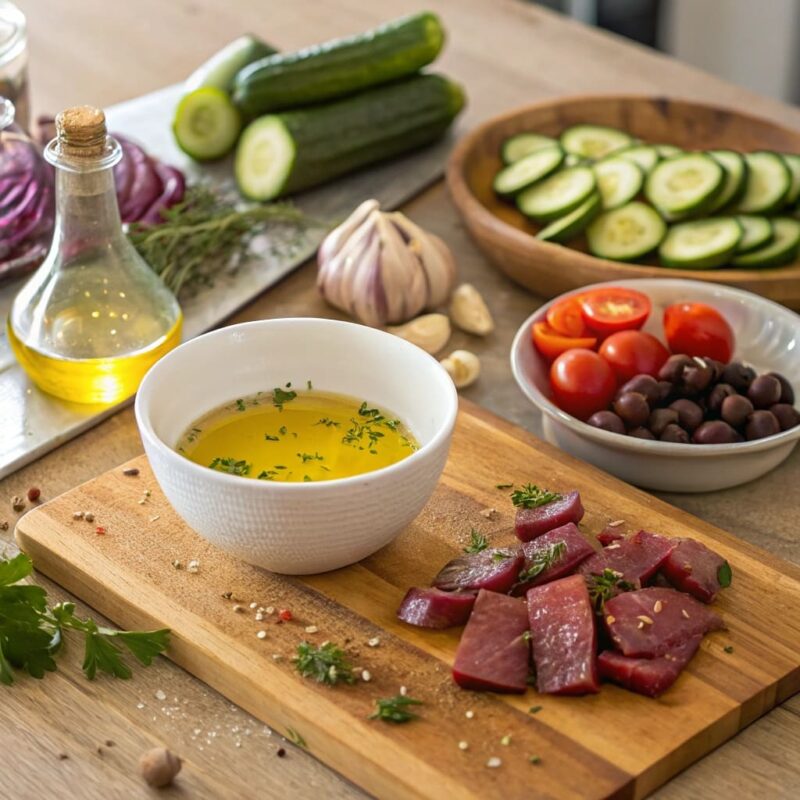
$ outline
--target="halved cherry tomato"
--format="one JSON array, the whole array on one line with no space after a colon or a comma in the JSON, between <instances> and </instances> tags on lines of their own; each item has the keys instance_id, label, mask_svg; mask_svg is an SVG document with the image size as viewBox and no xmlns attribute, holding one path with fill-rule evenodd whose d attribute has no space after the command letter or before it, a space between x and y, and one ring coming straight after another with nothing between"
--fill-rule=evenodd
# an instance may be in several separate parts
<instances>
[{"instance_id":1,"label":"halved cherry tomato","mask_svg":"<svg viewBox=\"0 0 800 800\"><path fill-rule=\"evenodd\" d=\"M649 316L652 307L650 299L641 292L621 287L610 287L590 290L580 295L580 300L583 317L586 324L591 330L604 335L623 330L637 330L641 328Z\"/></svg>"},{"instance_id":2,"label":"halved cherry tomato","mask_svg":"<svg viewBox=\"0 0 800 800\"><path fill-rule=\"evenodd\" d=\"M595 412L608 407L616 391L617 383L610 365L595 352L587 349L573 348L557 357L551 366L550 375L551 386L555 403L563 410L580 419L585 420Z\"/></svg>"},{"instance_id":3,"label":"halved cherry tomato","mask_svg":"<svg viewBox=\"0 0 800 800\"><path fill-rule=\"evenodd\" d=\"M593 337L574 338L561 335L546 322L535 322L532 326L532 337L535 347L549 362L564 352L573 348L584 348L592 350L596 347L597 339Z\"/></svg>"},{"instance_id":4,"label":"halved cherry tomato","mask_svg":"<svg viewBox=\"0 0 800 800\"><path fill-rule=\"evenodd\" d=\"M571 297L553 304L547 312L546 319L548 324L559 334L574 338L590 336L582 315L581 305L577 297Z\"/></svg>"},{"instance_id":5,"label":"halved cherry tomato","mask_svg":"<svg viewBox=\"0 0 800 800\"><path fill-rule=\"evenodd\" d=\"M644 374L655 376L669 356L669 352L663 344L652 335L640 331L628 330L615 333L605 339L599 350L599 355L608 362L620 382L624 382L637 375Z\"/></svg>"},{"instance_id":6,"label":"halved cherry tomato","mask_svg":"<svg viewBox=\"0 0 800 800\"><path fill-rule=\"evenodd\" d=\"M709 357L725 363L729 362L733 354L735 340L732 328L723 316L714 307L698 302L689 302L670 305L664 312L664 329L668 344L673 353L684 353L690 356Z\"/></svg>"}]
</instances>

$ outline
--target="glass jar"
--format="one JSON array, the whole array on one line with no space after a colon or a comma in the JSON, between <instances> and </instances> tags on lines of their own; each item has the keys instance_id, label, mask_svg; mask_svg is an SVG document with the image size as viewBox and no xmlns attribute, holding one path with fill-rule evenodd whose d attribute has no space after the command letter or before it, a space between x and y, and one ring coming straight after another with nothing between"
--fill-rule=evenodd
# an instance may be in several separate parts
<instances>
[{"instance_id":1,"label":"glass jar","mask_svg":"<svg viewBox=\"0 0 800 800\"><path fill-rule=\"evenodd\" d=\"M30 130L30 113L27 68L28 62L26 20L21 11L12 3L7 0L0 0L0 97L4 97L12 102L16 109L16 123L26 130Z\"/></svg>"}]
</instances>

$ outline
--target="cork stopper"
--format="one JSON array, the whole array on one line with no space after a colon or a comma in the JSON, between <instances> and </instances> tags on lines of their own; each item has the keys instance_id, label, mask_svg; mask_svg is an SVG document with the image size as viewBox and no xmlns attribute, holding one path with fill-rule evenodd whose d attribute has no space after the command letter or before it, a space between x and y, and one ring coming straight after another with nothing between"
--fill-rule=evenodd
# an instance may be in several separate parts
<instances>
[{"instance_id":1,"label":"cork stopper","mask_svg":"<svg viewBox=\"0 0 800 800\"><path fill-rule=\"evenodd\" d=\"M63 111L56 116L56 129L59 148L66 155L81 157L97 157L103 155L106 147L107 134L105 117L103 111L91 106L77 106Z\"/></svg>"}]
</instances>

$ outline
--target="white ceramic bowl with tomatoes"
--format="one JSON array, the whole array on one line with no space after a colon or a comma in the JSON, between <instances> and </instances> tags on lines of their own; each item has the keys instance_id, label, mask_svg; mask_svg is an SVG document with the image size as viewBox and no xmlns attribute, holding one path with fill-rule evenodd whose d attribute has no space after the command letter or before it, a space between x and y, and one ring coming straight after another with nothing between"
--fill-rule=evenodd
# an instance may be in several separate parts
<instances>
[{"instance_id":1,"label":"white ceramic bowl with tomatoes","mask_svg":"<svg viewBox=\"0 0 800 800\"><path fill-rule=\"evenodd\" d=\"M734 335L732 358L751 366L757 373L778 372L800 393L800 316L782 306L743 290L704 282L664 278L626 280L595 284L558 297L538 309L521 325L511 348L511 367L518 385L543 415L544 438L564 450L631 483L651 489L680 492L704 492L732 487L759 478L787 458L800 437L800 425L759 439L721 444L696 444L643 439L595 427L584 421L596 409L609 407L625 375L646 371L639 368L649 360L663 361L667 340L664 327L664 310L679 303L701 303L713 307L726 319ZM640 330L651 337L631 337L634 347L622 337L615 336L616 348L609 348L609 333L594 336L591 329L584 331L593 342L568 337L572 347L594 347L613 362L610 380L604 368L596 368L596 359L584 353L557 360L559 364L571 358L587 364L570 365L557 393L551 382L551 363L560 346L557 332L546 322L563 300L617 287L646 295L652 308ZM609 306L599 307L595 329L623 324L637 325L637 303L624 304L602 319ZM724 332L716 332L713 319L700 329L711 335L704 347L721 348L714 357L724 361L726 344ZM683 352L699 339L697 331L677 342L685 328L670 331L675 353ZM554 348L546 358L534 345L531 333L536 323L539 344L547 353L549 344ZM570 330L569 308L566 319L556 319L562 330ZM579 321L574 319L574 332L582 333Z\"/></svg>"}]
</instances>

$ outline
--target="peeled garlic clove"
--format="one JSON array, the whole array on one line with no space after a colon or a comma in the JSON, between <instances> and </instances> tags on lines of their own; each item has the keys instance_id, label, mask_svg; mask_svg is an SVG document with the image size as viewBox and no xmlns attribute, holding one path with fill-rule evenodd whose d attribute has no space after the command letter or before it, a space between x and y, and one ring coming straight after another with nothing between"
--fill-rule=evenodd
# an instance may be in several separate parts
<instances>
[{"instance_id":1,"label":"peeled garlic clove","mask_svg":"<svg viewBox=\"0 0 800 800\"><path fill-rule=\"evenodd\" d=\"M387 328L388 332L398 336L418 346L430 354L434 354L442 350L449 340L451 333L450 321L446 315L434 313L421 316L401 326Z\"/></svg>"},{"instance_id":2,"label":"peeled garlic clove","mask_svg":"<svg viewBox=\"0 0 800 800\"><path fill-rule=\"evenodd\" d=\"M470 284L462 284L454 290L449 309L451 318L456 326L466 332L482 336L489 335L494 329L494 322L490 312L479 292Z\"/></svg>"},{"instance_id":3,"label":"peeled garlic clove","mask_svg":"<svg viewBox=\"0 0 800 800\"><path fill-rule=\"evenodd\" d=\"M478 378L480 374L480 362L478 357L474 353L464 350L456 350L440 362L451 377L456 387L460 389L472 385Z\"/></svg>"}]
</instances>

